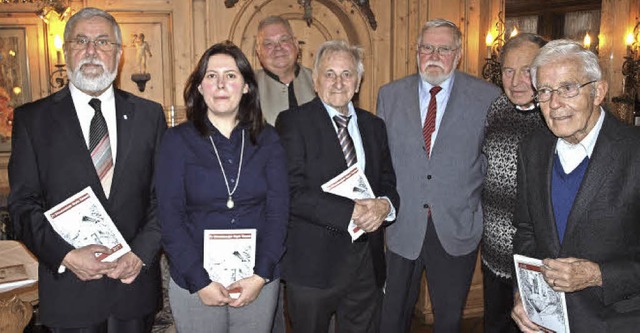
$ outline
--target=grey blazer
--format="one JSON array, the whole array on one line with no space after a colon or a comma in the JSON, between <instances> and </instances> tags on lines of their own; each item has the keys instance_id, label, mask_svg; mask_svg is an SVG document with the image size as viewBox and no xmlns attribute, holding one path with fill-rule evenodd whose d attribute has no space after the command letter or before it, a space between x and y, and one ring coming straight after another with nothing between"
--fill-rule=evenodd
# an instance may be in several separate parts
<instances>
[{"instance_id":1,"label":"grey blazer","mask_svg":"<svg viewBox=\"0 0 640 333\"><path fill-rule=\"evenodd\" d=\"M256 78L259 90L262 111L265 119L269 124L274 125L276 118L280 112L289 109L288 90L287 86L275 80L266 74L263 69L256 70ZM316 97L313 83L311 70L301 65L299 75L293 81L295 94L299 105L309 102Z\"/></svg>"},{"instance_id":2,"label":"grey blazer","mask_svg":"<svg viewBox=\"0 0 640 333\"><path fill-rule=\"evenodd\" d=\"M521 143L518 170L518 201L515 218L516 232L513 242L514 252L541 259L574 257L589 260L599 264L602 275L602 286L589 288L566 294L570 327L572 332L637 332L640 325L640 203L640 133L638 129L624 125L607 112L587 169L569 214L563 242L559 241L551 199L551 178L557 138L545 129L538 130Z\"/></svg>"},{"instance_id":3,"label":"grey blazer","mask_svg":"<svg viewBox=\"0 0 640 333\"><path fill-rule=\"evenodd\" d=\"M481 151L486 116L491 104L500 94L500 90L495 86L464 73L456 71L453 86L431 155L428 160L422 132L419 101L419 75L415 74L387 84L380 89L377 102L377 115L386 121L392 159L397 177L397 187L402 203L397 215L397 222L386 229L387 245L392 252L414 261L421 251L427 226L427 212L429 207L438 237L447 253L456 256L467 254L476 249L482 234L482 222L481 191L486 168L486 160Z\"/></svg>"}]
</instances>

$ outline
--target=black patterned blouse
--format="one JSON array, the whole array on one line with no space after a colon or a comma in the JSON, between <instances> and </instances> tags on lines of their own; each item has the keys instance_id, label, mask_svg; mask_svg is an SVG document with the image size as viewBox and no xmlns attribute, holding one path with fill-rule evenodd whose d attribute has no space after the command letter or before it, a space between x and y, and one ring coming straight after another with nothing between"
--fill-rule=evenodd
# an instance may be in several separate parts
<instances>
[{"instance_id":1,"label":"black patterned blouse","mask_svg":"<svg viewBox=\"0 0 640 333\"><path fill-rule=\"evenodd\" d=\"M533 130L545 126L538 107L527 111L517 110L504 93L494 101L486 118L485 139L482 149L488 160L488 168L482 198L484 213L484 227L482 245L482 260L484 265L497 276L510 279L513 268L512 249L512 240L515 233L515 228L512 223L516 204L516 193L517 153L519 144L523 138Z\"/></svg>"}]
</instances>

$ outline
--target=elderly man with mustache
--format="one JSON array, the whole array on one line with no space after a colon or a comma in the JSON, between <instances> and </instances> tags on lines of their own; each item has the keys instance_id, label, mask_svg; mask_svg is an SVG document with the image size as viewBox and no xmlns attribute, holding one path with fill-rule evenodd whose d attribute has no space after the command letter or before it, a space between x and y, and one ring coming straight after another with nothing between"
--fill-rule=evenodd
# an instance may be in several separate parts
<instances>
[{"instance_id":1,"label":"elderly man with mustache","mask_svg":"<svg viewBox=\"0 0 640 333\"><path fill-rule=\"evenodd\" d=\"M483 81L455 70L462 55L462 33L454 23L443 19L428 21L423 27L419 36L416 54L419 72L384 86L379 91L376 114L386 121L390 149L397 176L397 188L403 203L400 207L397 222L386 228L387 252L387 284L383 302L381 332L395 333L408 331L413 308L417 300L422 273L425 269L434 313L434 332L458 332L464 303L468 292L477 256L477 249L482 233L483 214L480 199L487 162L481 151L486 114L491 104L499 94L499 89Z\"/></svg>"},{"instance_id":2,"label":"elderly man with mustache","mask_svg":"<svg viewBox=\"0 0 640 333\"><path fill-rule=\"evenodd\" d=\"M113 84L122 52L122 34L114 17L99 8L84 8L69 19L64 34L69 86L47 97L20 107L15 111L9 174L10 185L9 208L16 235L39 258L39 282L40 320L55 333L82 332L150 332L160 297L160 274L158 260L160 245L160 232L157 224L153 174L155 154L167 124L160 105L114 88ZM96 259L96 253L106 253L111 250L99 243L75 249L53 230L43 213L87 186L91 187L132 250L114 262L102 262Z\"/></svg>"}]
</instances>

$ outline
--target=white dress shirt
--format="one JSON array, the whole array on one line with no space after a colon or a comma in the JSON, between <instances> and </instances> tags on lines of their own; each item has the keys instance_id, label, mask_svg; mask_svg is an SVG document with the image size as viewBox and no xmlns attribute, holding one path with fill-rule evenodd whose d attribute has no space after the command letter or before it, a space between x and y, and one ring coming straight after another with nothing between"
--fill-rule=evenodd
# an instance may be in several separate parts
<instances>
[{"instance_id":1,"label":"white dress shirt","mask_svg":"<svg viewBox=\"0 0 640 333\"><path fill-rule=\"evenodd\" d=\"M585 157L591 157L595 145L604 120L605 114L604 110L600 107L600 114L597 122L588 134L578 144L572 144L561 138L557 138L556 151L564 171L567 175L571 172L583 161Z\"/></svg>"},{"instance_id":2,"label":"white dress shirt","mask_svg":"<svg viewBox=\"0 0 640 333\"><path fill-rule=\"evenodd\" d=\"M351 117L348 123L347 128L349 134L353 142L356 153L357 161L356 163L360 169L364 172L366 164L366 159L363 146L362 139L357 123L357 116L352 102L349 102L348 107L348 112L347 117ZM333 119L335 115L343 115L334 108L323 102L337 135L338 131L337 125ZM389 202L390 210L384 221L393 221L396 217L396 209L386 195L385 197L378 197L383 198Z\"/></svg>"},{"instance_id":3,"label":"white dress shirt","mask_svg":"<svg viewBox=\"0 0 640 333\"><path fill-rule=\"evenodd\" d=\"M436 94L437 110L436 115L435 128L431 136L431 150L433 150L441 122L443 118L453 85L455 75L453 74L439 85L443 89ZM421 127L423 126L427 115L428 108L431 98L430 89L435 87L421 78L419 86L419 100L421 123Z\"/></svg>"}]
</instances>

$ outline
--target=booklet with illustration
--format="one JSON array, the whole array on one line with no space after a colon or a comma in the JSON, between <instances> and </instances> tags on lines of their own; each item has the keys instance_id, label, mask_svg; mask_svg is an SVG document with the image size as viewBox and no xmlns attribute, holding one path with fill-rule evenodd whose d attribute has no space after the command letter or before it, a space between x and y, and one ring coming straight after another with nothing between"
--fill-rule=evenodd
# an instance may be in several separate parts
<instances>
[{"instance_id":1,"label":"booklet with illustration","mask_svg":"<svg viewBox=\"0 0 640 333\"><path fill-rule=\"evenodd\" d=\"M96 196L91 187L87 187L44 213L46 217L54 229L63 239L76 248L94 244L106 246L111 252L96 255L98 259L105 262L110 262L114 261L131 250L129 246Z\"/></svg>"},{"instance_id":2,"label":"booklet with illustration","mask_svg":"<svg viewBox=\"0 0 640 333\"><path fill-rule=\"evenodd\" d=\"M338 175L321 186L323 191L329 193L344 197L352 200L359 199L365 199L376 198L367 179L363 171L355 164L354 164ZM351 220L348 227L349 233L351 236L353 242L365 232L361 229Z\"/></svg>"},{"instance_id":3,"label":"booklet with illustration","mask_svg":"<svg viewBox=\"0 0 640 333\"><path fill-rule=\"evenodd\" d=\"M541 271L543 264L541 260L520 255L514 254L514 261L520 296L525 310L529 319L536 324L550 331L555 332L570 333L565 296L565 293L554 291L545 281Z\"/></svg>"},{"instance_id":4,"label":"booklet with illustration","mask_svg":"<svg viewBox=\"0 0 640 333\"><path fill-rule=\"evenodd\" d=\"M208 273L211 280L219 283L226 287L239 280L253 275L253 269L255 265L256 243L256 229L208 229L204 231L204 241L203 266ZM232 290L229 295L235 299L240 295L240 290Z\"/></svg>"}]
</instances>

